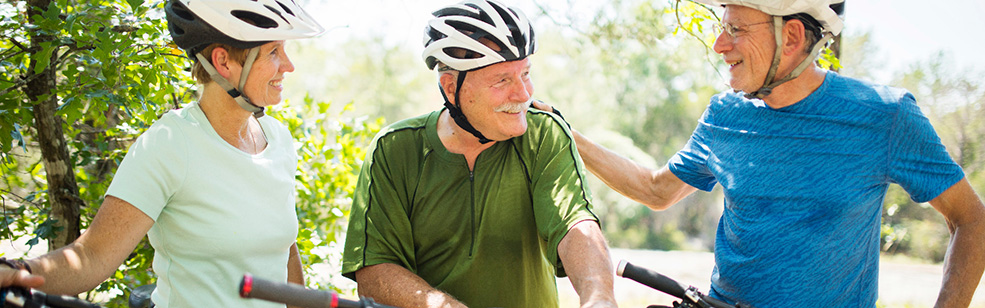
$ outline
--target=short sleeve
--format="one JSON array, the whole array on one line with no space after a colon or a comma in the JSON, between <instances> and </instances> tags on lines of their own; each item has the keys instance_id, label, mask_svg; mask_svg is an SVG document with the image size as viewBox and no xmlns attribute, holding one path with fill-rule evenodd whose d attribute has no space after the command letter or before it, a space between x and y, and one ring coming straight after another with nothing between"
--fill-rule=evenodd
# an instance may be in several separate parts
<instances>
[{"instance_id":1,"label":"short sleeve","mask_svg":"<svg viewBox=\"0 0 985 308\"><path fill-rule=\"evenodd\" d=\"M183 139L183 134L172 118L167 115L157 121L132 144L129 149L116 173L106 194L122 199L134 206L156 221L165 206L182 184L186 171L186 161L187 146Z\"/></svg>"},{"instance_id":2,"label":"short sleeve","mask_svg":"<svg viewBox=\"0 0 985 308\"><path fill-rule=\"evenodd\" d=\"M706 142L710 137L710 131L707 127L710 120L710 108L704 112L698 125L692 134L685 146L669 159L667 165L669 170L676 176L684 182L696 188L706 191L711 191L718 182L708 166L708 161L710 154L710 149Z\"/></svg>"},{"instance_id":3,"label":"short sleeve","mask_svg":"<svg viewBox=\"0 0 985 308\"><path fill-rule=\"evenodd\" d=\"M384 147L379 145L387 139L378 136L371 146L372 151L368 153L361 169L350 214L343 255L342 275L355 281L355 272L363 267L385 263L391 263L400 265L415 273L416 271L412 226L407 210L402 205L409 204L409 200L397 190L394 182L395 176L388 167L387 154Z\"/></svg>"},{"instance_id":4,"label":"short sleeve","mask_svg":"<svg viewBox=\"0 0 985 308\"><path fill-rule=\"evenodd\" d=\"M579 222L586 220L598 222L598 219L592 211L591 195L585 179L586 172L569 131L564 123L550 114L546 114L551 118L541 123L540 134L528 130L529 141L533 141L532 151L534 160L530 163L534 213L539 236L546 241L545 256L548 260L553 260L560 276L564 276L563 267L556 249L570 228Z\"/></svg>"},{"instance_id":5,"label":"short sleeve","mask_svg":"<svg viewBox=\"0 0 985 308\"><path fill-rule=\"evenodd\" d=\"M906 190L915 202L928 202L965 177L963 171L950 157L936 132L927 118L918 107L912 94L907 92L902 97L890 136L890 149L889 176L891 181L898 184Z\"/></svg>"}]
</instances>

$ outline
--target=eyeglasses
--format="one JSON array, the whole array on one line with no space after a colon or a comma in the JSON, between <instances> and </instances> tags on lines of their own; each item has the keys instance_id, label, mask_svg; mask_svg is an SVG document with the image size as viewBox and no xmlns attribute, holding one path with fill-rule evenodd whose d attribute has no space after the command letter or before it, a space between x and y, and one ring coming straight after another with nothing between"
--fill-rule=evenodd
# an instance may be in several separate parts
<instances>
[{"instance_id":1,"label":"eyeglasses","mask_svg":"<svg viewBox=\"0 0 985 308\"><path fill-rule=\"evenodd\" d=\"M714 29L716 37L721 35L722 32L725 32L730 37L734 38L738 32L740 34L746 31L746 28L757 25L770 23L773 21L766 21L762 22L738 26L726 23L715 24Z\"/></svg>"}]
</instances>

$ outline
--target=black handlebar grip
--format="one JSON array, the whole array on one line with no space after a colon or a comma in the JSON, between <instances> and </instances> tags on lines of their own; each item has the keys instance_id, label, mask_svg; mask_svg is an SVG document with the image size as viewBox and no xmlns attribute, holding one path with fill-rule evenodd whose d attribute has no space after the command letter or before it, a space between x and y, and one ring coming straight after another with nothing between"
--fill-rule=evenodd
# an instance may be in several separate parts
<instances>
[{"instance_id":1,"label":"black handlebar grip","mask_svg":"<svg viewBox=\"0 0 985 308\"><path fill-rule=\"evenodd\" d=\"M0 294L3 294L4 298L0 299L0 307L5 307L5 303L12 305L14 307L41 307L64 308L102 308L102 306L75 297L58 295L52 295L36 290L18 287L9 287L0 289Z\"/></svg>"},{"instance_id":2,"label":"black handlebar grip","mask_svg":"<svg viewBox=\"0 0 985 308\"><path fill-rule=\"evenodd\" d=\"M56 295L44 294L44 303L51 307L72 308L102 308L102 306L77 298L68 296L64 296Z\"/></svg>"},{"instance_id":3,"label":"black handlebar grip","mask_svg":"<svg viewBox=\"0 0 985 308\"><path fill-rule=\"evenodd\" d=\"M312 308L395 308L393 307L377 304L368 298L364 298L359 301L348 300L339 298L338 294L334 292L308 289L300 285L280 282L275 282L268 280L254 277L250 274L244 274L240 286L240 296L244 298L252 298L265 300L294 306Z\"/></svg>"},{"instance_id":4,"label":"black handlebar grip","mask_svg":"<svg viewBox=\"0 0 985 308\"><path fill-rule=\"evenodd\" d=\"M633 280L675 297L683 299L685 296L685 291L687 287L672 279L648 269L634 265L625 260L621 260L615 273L619 276Z\"/></svg>"},{"instance_id":5,"label":"black handlebar grip","mask_svg":"<svg viewBox=\"0 0 985 308\"><path fill-rule=\"evenodd\" d=\"M641 283L655 289L681 299L685 299L686 291L689 287L661 274L645 268L634 265L625 260L621 260L617 268L617 275L623 277L628 278ZM713 307L736 308L736 306L732 306L725 302L699 293L700 300L704 301Z\"/></svg>"}]
</instances>

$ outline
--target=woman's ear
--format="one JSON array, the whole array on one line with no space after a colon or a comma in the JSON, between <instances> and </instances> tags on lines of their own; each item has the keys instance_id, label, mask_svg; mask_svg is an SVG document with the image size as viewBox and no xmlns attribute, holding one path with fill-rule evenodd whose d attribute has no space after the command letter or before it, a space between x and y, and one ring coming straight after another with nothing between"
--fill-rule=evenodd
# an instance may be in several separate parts
<instances>
[{"instance_id":1,"label":"woman's ear","mask_svg":"<svg viewBox=\"0 0 985 308\"><path fill-rule=\"evenodd\" d=\"M232 64L229 53L225 48L219 47L213 48L211 56L212 64L220 75L228 80L232 74L230 65Z\"/></svg>"}]
</instances>

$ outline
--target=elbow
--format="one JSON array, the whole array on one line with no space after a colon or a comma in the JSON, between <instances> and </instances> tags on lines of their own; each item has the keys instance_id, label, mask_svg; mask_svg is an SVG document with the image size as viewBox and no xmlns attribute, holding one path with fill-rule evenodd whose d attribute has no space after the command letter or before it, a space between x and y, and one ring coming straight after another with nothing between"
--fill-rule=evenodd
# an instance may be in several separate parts
<instances>
[{"instance_id":1,"label":"elbow","mask_svg":"<svg viewBox=\"0 0 985 308\"><path fill-rule=\"evenodd\" d=\"M640 201L641 203L650 209L654 211L663 211L667 209L674 204L672 202L668 202L664 200L648 200L646 201Z\"/></svg>"}]
</instances>

